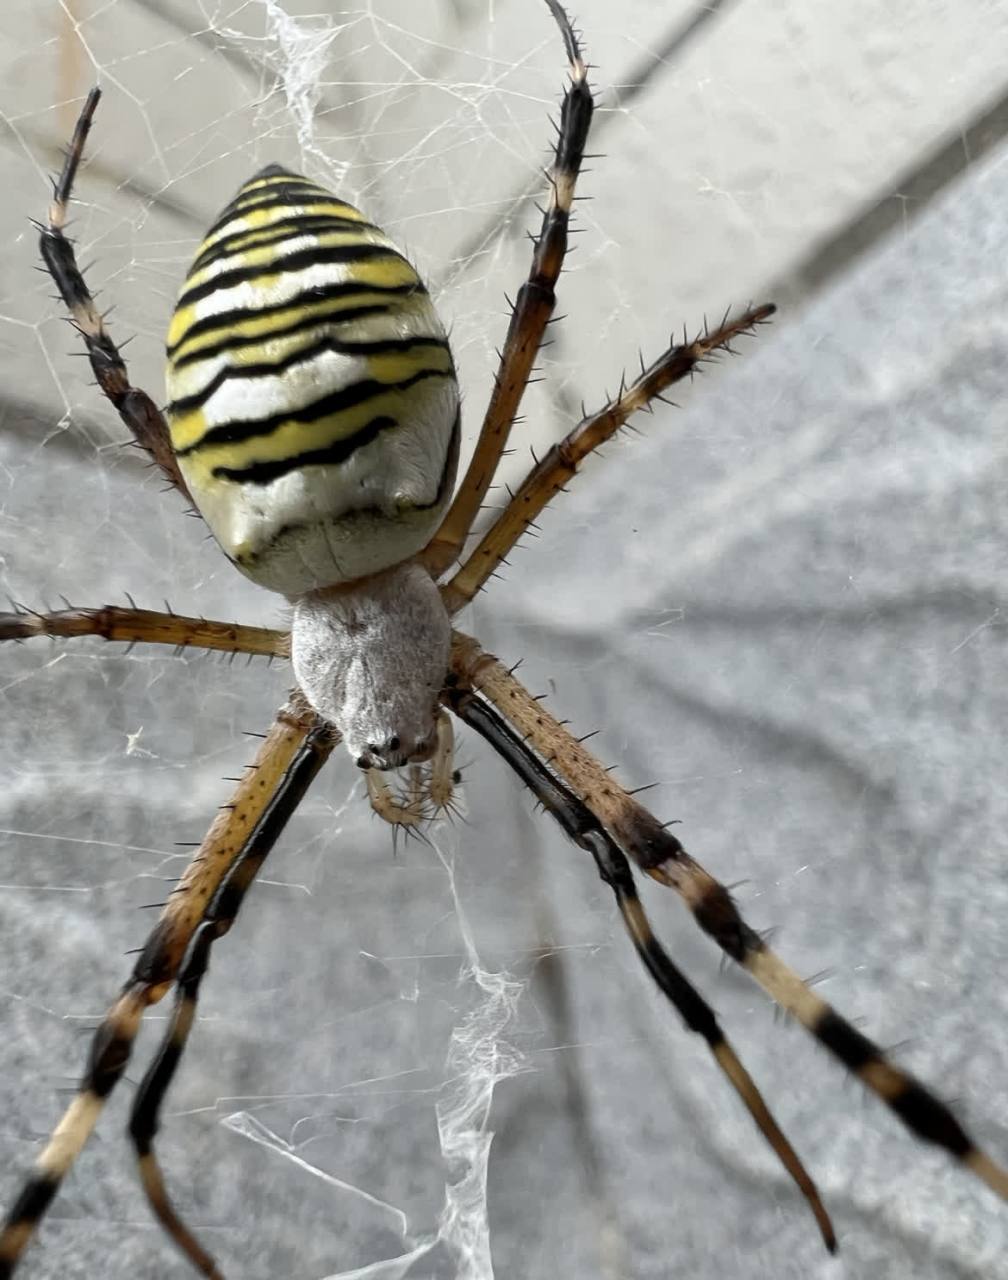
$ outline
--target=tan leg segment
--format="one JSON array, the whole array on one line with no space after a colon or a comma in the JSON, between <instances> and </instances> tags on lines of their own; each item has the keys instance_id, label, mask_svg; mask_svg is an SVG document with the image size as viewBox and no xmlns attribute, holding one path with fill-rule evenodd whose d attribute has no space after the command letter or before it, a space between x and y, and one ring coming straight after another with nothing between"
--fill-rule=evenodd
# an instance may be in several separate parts
<instances>
[{"instance_id":1,"label":"tan leg segment","mask_svg":"<svg viewBox=\"0 0 1008 1280\"><path fill-rule=\"evenodd\" d=\"M551 814L574 844L591 853L602 881L613 890L621 916L644 967L691 1031L704 1038L716 1062L751 1115L755 1123L809 1203L827 1248L832 1252L837 1248L832 1224L814 1184L793 1147L775 1121L756 1084L725 1037L712 1008L672 960L655 935L638 895L629 860L581 799L562 783L501 715L499 711L464 686L454 685L443 691L442 698L464 722L482 734L532 792L545 811Z\"/></svg>"},{"instance_id":2,"label":"tan leg segment","mask_svg":"<svg viewBox=\"0 0 1008 1280\"><path fill-rule=\"evenodd\" d=\"M138 1161L138 1168L150 1205L168 1234L201 1273L216 1280L223 1278L213 1259L177 1213L168 1194L154 1148L163 1102L182 1058L195 1018L199 989L207 970L210 951L215 941L230 931L247 893L286 824L300 804L309 786L327 759L337 739L330 728L318 723L309 733L273 793L273 797L207 907L191 939L175 979L175 1002L160 1046L134 1096L129 1129Z\"/></svg>"},{"instance_id":3,"label":"tan leg segment","mask_svg":"<svg viewBox=\"0 0 1008 1280\"><path fill-rule=\"evenodd\" d=\"M18 640L39 636L59 637L100 636L109 641L164 644L180 649L192 647L251 655L290 657L289 632L182 616L165 612L110 606L89 609L68 609L52 612L40 612L21 607L14 613L0 613L0 640Z\"/></svg>"},{"instance_id":4,"label":"tan leg segment","mask_svg":"<svg viewBox=\"0 0 1008 1280\"><path fill-rule=\"evenodd\" d=\"M453 800L458 781L454 766L454 733L451 718L446 712L442 711L439 716L437 724L437 741L434 755L431 760L427 785L428 793L435 817L444 812L451 812L454 808Z\"/></svg>"},{"instance_id":5,"label":"tan leg segment","mask_svg":"<svg viewBox=\"0 0 1008 1280\"><path fill-rule=\"evenodd\" d=\"M473 638L454 632L451 671L460 682L481 692L550 767L564 780L629 856L659 883L677 890L698 923L732 959L736 960L782 1008L788 1011L835 1057L885 1103L918 1138L939 1145L1004 1198L1008 1200L1008 1172L977 1147L951 1111L935 1094L889 1060L884 1052L819 997L779 958L741 917L728 891L691 857L655 817L622 789L611 776L492 655L485 653Z\"/></svg>"},{"instance_id":6,"label":"tan leg segment","mask_svg":"<svg viewBox=\"0 0 1008 1280\"><path fill-rule=\"evenodd\" d=\"M265 810L312 725L315 716L297 694L280 713L229 802L223 806L162 911L138 959L132 975L94 1035L87 1066L78 1092L39 1157L0 1230L0 1280L6 1280L12 1273L39 1222L97 1122L105 1102L125 1070L144 1010L168 992L188 945L207 908Z\"/></svg>"},{"instance_id":7,"label":"tan leg segment","mask_svg":"<svg viewBox=\"0 0 1008 1280\"><path fill-rule=\"evenodd\" d=\"M694 341L670 347L628 387L622 387L619 395L596 413L584 418L561 442L551 447L514 493L507 506L457 572L442 589L442 597L450 613L456 613L473 598L556 493L563 489L587 456L611 438L635 412L646 407L669 386L691 374L697 365L717 350L769 318L775 309L769 304L745 312L741 316L697 337Z\"/></svg>"},{"instance_id":8,"label":"tan leg segment","mask_svg":"<svg viewBox=\"0 0 1008 1280\"><path fill-rule=\"evenodd\" d=\"M561 121L550 178L550 196L534 251L530 272L515 301L493 389L472 460L443 524L422 555L423 562L437 578L457 558L497 470L556 301L555 287L566 254L570 213L593 110L586 68L570 22L557 0L546 0L560 28L569 59L571 79L561 109Z\"/></svg>"},{"instance_id":9,"label":"tan leg segment","mask_svg":"<svg viewBox=\"0 0 1008 1280\"><path fill-rule=\"evenodd\" d=\"M55 184L47 224L38 224L41 254L77 329L84 340L97 382L141 447L146 450L168 479L187 499L191 500L172 448L166 423L158 408L146 393L130 384L126 365L111 338L80 271L71 241L64 235L73 185L101 91L94 87L88 94L77 122L61 175Z\"/></svg>"}]
</instances>

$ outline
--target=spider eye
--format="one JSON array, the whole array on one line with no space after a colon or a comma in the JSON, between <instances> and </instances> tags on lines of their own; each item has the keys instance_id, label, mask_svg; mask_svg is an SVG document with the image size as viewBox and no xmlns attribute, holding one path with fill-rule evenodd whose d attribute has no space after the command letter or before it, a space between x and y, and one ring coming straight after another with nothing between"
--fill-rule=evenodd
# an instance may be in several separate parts
<instances>
[{"instance_id":1,"label":"spider eye","mask_svg":"<svg viewBox=\"0 0 1008 1280\"><path fill-rule=\"evenodd\" d=\"M356 760L356 765L363 770L367 770L371 767L370 762L366 756L362 754Z\"/></svg>"},{"instance_id":2,"label":"spider eye","mask_svg":"<svg viewBox=\"0 0 1008 1280\"><path fill-rule=\"evenodd\" d=\"M398 750L400 746L400 739L398 735L393 735L388 742L388 749L392 751Z\"/></svg>"}]
</instances>

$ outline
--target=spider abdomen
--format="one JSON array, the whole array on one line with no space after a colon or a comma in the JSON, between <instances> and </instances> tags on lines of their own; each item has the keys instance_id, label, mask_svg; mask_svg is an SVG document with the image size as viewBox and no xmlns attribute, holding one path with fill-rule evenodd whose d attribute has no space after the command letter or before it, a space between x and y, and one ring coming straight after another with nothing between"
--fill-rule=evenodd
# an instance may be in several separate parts
<instances>
[{"instance_id":1,"label":"spider abdomen","mask_svg":"<svg viewBox=\"0 0 1008 1280\"><path fill-rule=\"evenodd\" d=\"M414 268L359 211L297 174L269 165L243 186L206 235L183 285L168 333L168 416L172 445L191 494L226 555L256 583L291 596L378 573L420 551L435 531L451 495L458 452L459 400L454 366L444 329Z\"/></svg>"},{"instance_id":2,"label":"spider abdomen","mask_svg":"<svg viewBox=\"0 0 1008 1280\"><path fill-rule=\"evenodd\" d=\"M352 585L308 594L295 601L291 630L291 658L297 682L316 712L340 730L347 748L362 767L385 769L428 759L434 751L439 696L449 664L451 625L437 587L425 568L408 562Z\"/></svg>"}]
</instances>

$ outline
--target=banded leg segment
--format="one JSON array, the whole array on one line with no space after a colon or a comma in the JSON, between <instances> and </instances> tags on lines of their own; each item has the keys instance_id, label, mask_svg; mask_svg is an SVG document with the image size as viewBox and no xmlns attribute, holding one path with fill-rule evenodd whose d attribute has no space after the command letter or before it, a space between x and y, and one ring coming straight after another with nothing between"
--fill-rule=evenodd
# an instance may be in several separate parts
<instances>
[{"instance_id":1,"label":"banded leg segment","mask_svg":"<svg viewBox=\"0 0 1008 1280\"><path fill-rule=\"evenodd\" d=\"M914 1135L943 1149L1008 1201L1008 1172L977 1146L950 1110L933 1092L888 1059L884 1052L810 989L742 918L727 889L686 852L681 843L627 792L492 655L485 653L476 641L456 631L453 637L451 672L462 685L473 687L491 702L521 738L557 773L634 862L650 876L679 894L700 926L728 956L741 965L776 1003L797 1019L813 1037L892 1110Z\"/></svg>"},{"instance_id":2,"label":"banded leg segment","mask_svg":"<svg viewBox=\"0 0 1008 1280\"><path fill-rule=\"evenodd\" d=\"M96 1124L105 1102L125 1070L144 1010L163 997L177 974L191 939L229 870L236 864L312 727L315 716L297 695L280 713L228 804L223 806L153 928L126 985L96 1031L80 1088L37 1160L33 1170L0 1229L0 1280L11 1276L44 1213Z\"/></svg>"},{"instance_id":3,"label":"banded leg segment","mask_svg":"<svg viewBox=\"0 0 1008 1280\"><path fill-rule=\"evenodd\" d=\"M602 880L613 890L623 922L644 966L691 1030L704 1038L713 1056L774 1152L808 1202L829 1252L836 1251L836 1236L816 1187L766 1105L756 1085L727 1040L710 1006L673 962L655 936L637 892L630 866L625 856L584 803L568 789L564 788L495 710L466 690L452 689L444 696L456 715L479 732L509 764L574 843L592 854Z\"/></svg>"},{"instance_id":4,"label":"banded leg segment","mask_svg":"<svg viewBox=\"0 0 1008 1280\"><path fill-rule=\"evenodd\" d=\"M550 181L550 196L534 251L529 275L515 301L491 396L470 465L442 525L421 556L425 564L436 578L457 558L489 488L505 448L549 320L555 307L555 288L567 249L569 218L593 110L585 63L569 20L558 0L546 0L563 37L570 67L571 81L564 98Z\"/></svg>"},{"instance_id":5,"label":"banded leg segment","mask_svg":"<svg viewBox=\"0 0 1008 1280\"><path fill-rule=\"evenodd\" d=\"M101 94L96 86L88 94L74 130L60 177L55 183L47 224L38 224L41 254L76 327L84 339L93 371L100 387L140 446L145 449L167 478L187 500L191 499L171 447L167 426L161 413L147 393L131 385L125 363L111 338L78 266L72 243L65 235L68 208L84 147Z\"/></svg>"},{"instance_id":6,"label":"banded leg segment","mask_svg":"<svg viewBox=\"0 0 1008 1280\"><path fill-rule=\"evenodd\" d=\"M20 607L14 612L0 614L0 640L21 640L39 636L68 638L94 635L112 641L171 645L177 649L198 648L250 655L289 657L289 633L268 628L246 626L179 615L173 613L105 605L97 608L72 608L51 612L42 612Z\"/></svg>"},{"instance_id":7,"label":"banded leg segment","mask_svg":"<svg viewBox=\"0 0 1008 1280\"><path fill-rule=\"evenodd\" d=\"M550 448L517 488L503 511L453 577L442 588L442 597L450 613L456 613L475 596L542 510L576 473L582 461L614 435L635 412L646 407L668 387L690 375L699 363L769 318L776 308L769 304L754 308L685 344L671 346L614 399L597 412L584 418L562 441Z\"/></svg>"},{"instance_id":8,"label":"banded leg segment","mask_svg":"<svg viewBox=\"0 0 1008 1280\"><path fill-rule=\"evenodd\" d=\"M206 973L211 945L232 928L246 893L288 821L301 802L309 786L334 748L335 738L330 728L319 726L307 735L238 857L218 887L190 941L176 979L175 1003L162 1043L137 1092L131 1112L130 1135L135 1148L142 1184L155 1215L189 1260L206 1277L222 1277L213 1260L178 1215L169 1199L152 1144L158 1129L160 1109L184 1051L195 1017L200 983Z\"/></svg>"}]
</instances>

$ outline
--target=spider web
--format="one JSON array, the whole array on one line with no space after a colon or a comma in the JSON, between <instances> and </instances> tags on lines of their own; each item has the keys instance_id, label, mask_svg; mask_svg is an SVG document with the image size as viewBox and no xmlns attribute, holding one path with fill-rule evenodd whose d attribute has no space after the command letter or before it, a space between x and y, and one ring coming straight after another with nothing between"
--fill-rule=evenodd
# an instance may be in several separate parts
<instances>
[{"instance_id":1,"label":"spider web","mask_svg":"<svg viewBox=\"0 0 1008 1280\"><path fill-rule=\"evenodd\" d=\"M1005 379L1003 89L1008 17L996 6L761 6L586 2L577 7L601 89L594 160L542 382L530 390L512 477L644 354L653 356L670 328L758 296L787 307L738 363L712 371L584 475L466 622L580 733L603 727L594 743L628 785L659 782L649 798L697 856L737 889L744 910L801 972L831 971L823 992L949 1096L997 1155L1008 1157L1008 1090L1004 1089L1005 727L1003 399ZM660 934L710 999L812 1171L839 1223L846 1262L826 1264L802 1207L707 1062L647 984L594 875L484 750L464 738L466 821L400 848L369 814L349 762L337 758L312 789L212 963L189 1053L168 1100L159 1146L176 1202L231 1277L503 1278L769 1275L1006 1276L1006 1214L946 1162L913 1144L709 950L668 896L646 897ZM284 0L21 0L8 6L0 110L5 129L0 345L6 371L0 439L0 587L32 606L123 601L277 626L277 601L242 581L128 449L113 413L98 399L37 263L31 229L87 85L105 88L79 186L73 231L139 384L160 395L163 333L176 288L204 228L249 172L274 159L302 169L364 207L417 260L451 326L472 436L537 216L530 204L563 83L562 47L538 0L313 5ZM285 692L283 669L93 643L26 645L0 655L0 1054L6 1199L79 1073L91 1027L116 989L161 900L236 774ZM26 1276L186 1276L142 1204L123 1132L131 1085L124 1083L25 1267ZM136 1080L164 1024L156 1006L135 1053Z\"/></svg>"}]
</instances>

